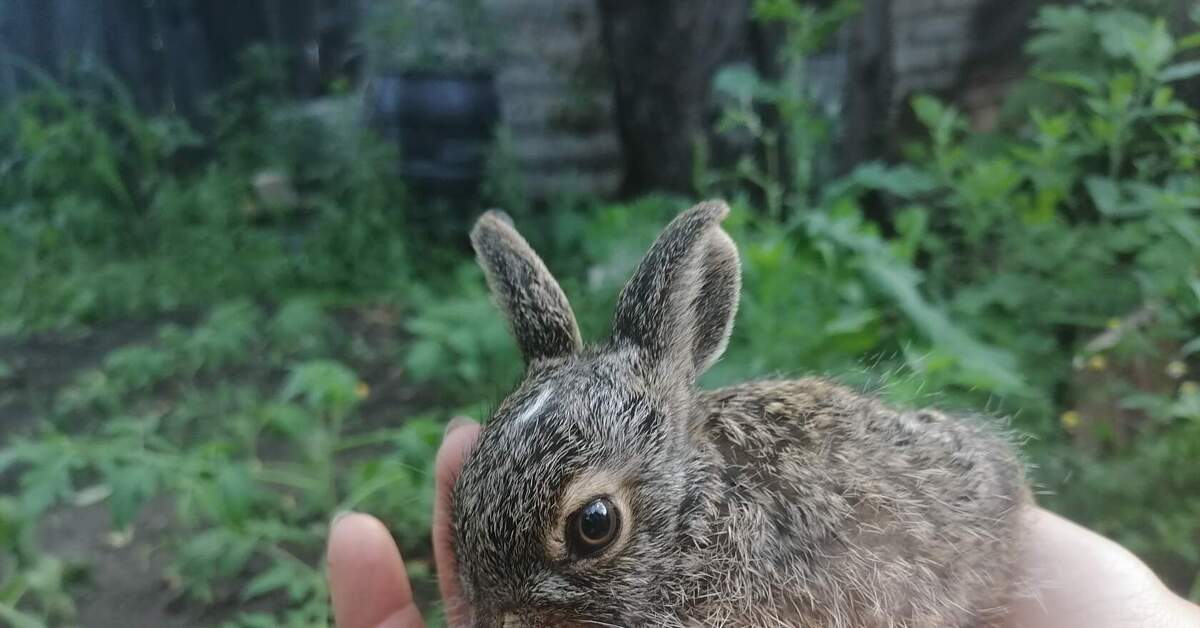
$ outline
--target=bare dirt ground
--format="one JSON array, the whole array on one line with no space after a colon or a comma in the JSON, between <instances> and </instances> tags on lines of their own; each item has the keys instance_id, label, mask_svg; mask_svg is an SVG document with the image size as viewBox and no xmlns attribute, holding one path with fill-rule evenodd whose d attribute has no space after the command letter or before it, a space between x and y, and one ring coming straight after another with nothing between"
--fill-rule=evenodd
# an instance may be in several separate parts
<instances>
[{"instance_id":1,"label":"bare dirt ground","mask_svg":"<svg viewBox=\"0 0 1200 628\"><path fill-rule=\"evenodd\" d=\"M237 600L241 581L228 583L228 591L215 591L216 603L204 606L186 598L166 578L164 568L169 558L165 541L172 535L173 509L169 499L158 498L143 508L133 527L134 533L126 537L113 533L107 506L103 503L80 506L69 504L57 506L45 515L37 533L40 548L78 567L83 575L70 591L77 607L79 624L91 628L128 628L132 626L152 626L166 628L194 628L218 625L240 611L253 610ZM124 345L149 340L163 322L186 324L196 321L193 316L183 315L144 321L122 321L84 332L36 334L19 339L0 338L0 360L13 372L0 382L0 445L33 432L58 391L84 369L96 366L111 351ZM432 399L404 381L402 371L387 363L353 363L348 361L371 388L371 398L361 407L363 428L378 427L405 415L408 409L431 406ZM355 312L340 312L335 318L340 326L367 343L396 342L395 326ZM0 491L11 495L18 489L12 473L0 474ZM434 592L425 585L416 592L421 599L432 600ZM267 611L274 601L269 597L253 605ZM428 556L409 557L420 562ZM277 384L264 382L264 388Z\"/></svg>"}]
</instances>

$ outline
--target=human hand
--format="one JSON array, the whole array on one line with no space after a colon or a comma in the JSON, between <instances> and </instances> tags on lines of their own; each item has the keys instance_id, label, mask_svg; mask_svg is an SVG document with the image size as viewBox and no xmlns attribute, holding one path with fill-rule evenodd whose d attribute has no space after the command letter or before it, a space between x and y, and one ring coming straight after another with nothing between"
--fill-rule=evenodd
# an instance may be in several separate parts
<instances>
[{"instance_id":1,"label":"human hand","mask_svg":"<svg viewBox=\"0 0 1200 628\"><path fill-rule=\"evenodd\" d=\"M332 524L327 550L327 571L336 625L340 628L421 628L424 624L413 597L412 589L396 544L383 524L369 514L351 513L339 517ZM450 543L450 491L460 471L467 452L479 435L480 425L466 419L454 419L449 424L435 462L435 501L432 524L432 534L437 576L449 626L463 625L462 608Z\"/></svg>"},{"instance_id":2,"label":"human hand","mask_svg":"<svg viewBox=\"0 0 1200 628\"><path fill-rule=\"evenodd\" d=\"M1012 601L1003 628L1200 628L1200 607L1183 600L1168 589L1147 566L1127 550L1114 542L1041 508L1033 507L1025 513L1026 542L1019 559L1024 585L1029 590Z\"/></svg>"},{"instance_id":3,"label":"human hand","mask_svg":"<svg viewBox=\"0 0 1200 628\"><path fill-rule=\"evenodd\" d=\"M1036 506L1025 513L1027 542L1020 552L1022 577L1032 591L1011 602L1009 615L1000 623L1000 628L1195 628L1200 625L1200 608L1171 593L1141 561L1119 545ZM336 623L339 628L419 628L424 625L416 605L400 554L385 526L370 515L354 513L338 518L332 526L328 547L328 574ZM479 425L467 420L452 421L436 460L436 497L433 518L433 540L438 579L450 627L463 624L463 607L454 573L454 562L449 541L449 495L468 450L479 434Z\"/></svg>"}]
</instances>

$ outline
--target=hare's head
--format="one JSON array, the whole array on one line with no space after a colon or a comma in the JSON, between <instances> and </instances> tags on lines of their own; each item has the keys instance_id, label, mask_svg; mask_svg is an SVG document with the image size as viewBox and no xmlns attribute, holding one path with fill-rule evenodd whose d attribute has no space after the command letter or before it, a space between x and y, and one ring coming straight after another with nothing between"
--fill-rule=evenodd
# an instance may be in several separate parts
<instances>
[{"instance_id":1,"label":"hare's head","mask_svg":"<svg viewBox=\"0 0 1200 628\"><path fill-rule=\"evenodd\" d=\"M729 336L740 289L739 261L733 243L718 225L729 211L724 203L709 201L679 215L658 238L619 297L610 340L585 349L566 296L535 253L502 214L490 212L481 217L470 236L497 303L507 318L527 365L523 382L500 404L466 462L453 493L454 544L461 583L476 626L533 625L661 625L671 595L686 585L697 544L704 543L708 496L698 479L701 464L691 438L705 420L696 401L695 381L721 354Z\"/></svg>"}]
</instances>

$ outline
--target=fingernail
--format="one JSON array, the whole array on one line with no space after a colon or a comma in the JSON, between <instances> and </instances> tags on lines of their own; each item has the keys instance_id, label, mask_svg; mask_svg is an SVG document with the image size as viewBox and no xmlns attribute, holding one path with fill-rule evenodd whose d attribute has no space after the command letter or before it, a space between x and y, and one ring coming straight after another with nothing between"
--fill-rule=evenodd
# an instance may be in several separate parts
<instances>
[{"instance_id":1,"label":"fingernail","mask_svg":"<svg viewBox=\"0 0 1200 628\"><path fill-rule=\"evenodd\" d=\"M454 417L447 423L444 434L444 438L450 435L455 430L470 424L472 423L471 419L459 416Z\"/></svg>"},{"instance_id":2,"label":"fingernail","mask_svg":"<svg viewBox=\"0 0 1200 628\"><path fill-rule=\"evenodd\" d=\"M340 511L335 513L330 522L329 527L330 530L334 529L339 521L345 517L353 513L353 511Z\"/></svg>"}]
</instances>

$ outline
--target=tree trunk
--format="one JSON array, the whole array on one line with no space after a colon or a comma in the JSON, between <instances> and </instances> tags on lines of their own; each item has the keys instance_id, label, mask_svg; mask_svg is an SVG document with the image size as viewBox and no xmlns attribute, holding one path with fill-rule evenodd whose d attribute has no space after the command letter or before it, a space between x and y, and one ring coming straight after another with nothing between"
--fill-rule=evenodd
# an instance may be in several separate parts
<instances>
[{"instance_id":1,"label":"tree trunk","mask_svg":"<svg viewBox=\"0 0 1200 628\"><path fill-rule=\"evenodd\" d=\"M711 85L715 72L744 43L749 13L749 0L598 0L615 90L617 122L622 142L626 169L625 194L657 190L691 192L695 138L708 131Z\"/></svg>"},{"instance_id":2,"label":"tree trunk","mask_svg":"<svg viewBox=\"0 0 1200 628\"><path fill-rule=\"evenodd\" d=\"M867 0L863 5L861 13L849 23L848 63L838 141L838 174L846 174L861 162L884 157L890 147L889 121L892 105L893 78L892 74L890 0Z\"/></svg>"}]
</instances>

